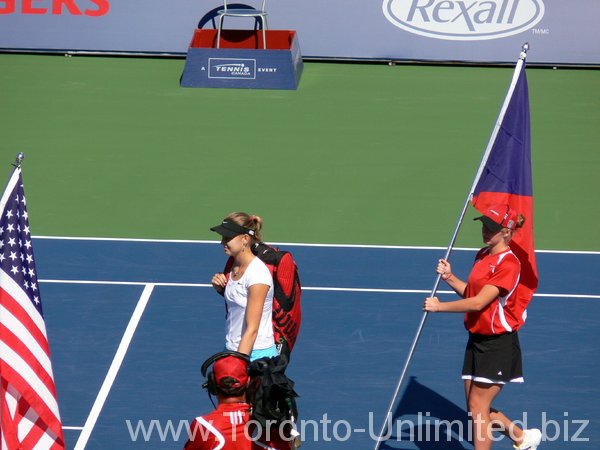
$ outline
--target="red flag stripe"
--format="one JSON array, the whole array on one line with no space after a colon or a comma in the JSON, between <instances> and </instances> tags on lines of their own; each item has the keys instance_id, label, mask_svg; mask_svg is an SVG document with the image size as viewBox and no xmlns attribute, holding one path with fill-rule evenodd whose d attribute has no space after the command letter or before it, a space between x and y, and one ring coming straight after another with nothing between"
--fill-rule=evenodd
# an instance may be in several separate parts
<instances>
[{"instance_id":1,"label":"red flag stripe","mask_svg":"<svg viewBox=\"0 0 600 450\"><path fill-rule=\"evenodd\" d=\"M3 356L1 365L2 375L5 379L11 380L11 384L23 394L33 406L37 405L46 407L54 416L58 420L60 420L58 405L55 397L55 393L51 391L26 362L11 348L4 342L0 340L0 352Z\"/></svg>"},{"instance_id":2,"label":"red flag stripe","mask_svg":"<svg viewBox=\"0 0 600 450\"><path fill-rule=\"evenodd\" d=\"M46 327L43 318L35 307L34 307L29 299L16 283L10 277L0 270L0 303L4 304L19 320L22 320L24 324L32 333L37 341L47 347L47 340Z\"/></svg>"},{"instance_id":3,"label":"red flag stripe","mask_svg":"<svg viewBox=\"0 0 600 450\"><path fill-rule=\"evenodd\" d=\"M6 450L18 448L18 443L16 433L16 423L13 419L14 413L10 409L6 397L8 383L3 379L0 385L0 426L2 437L1 446L2 444L2 450Z\"/></svg>"},{"instance_id":4,"label":"red flag stripe","mask_svg":"<svg viewBox=\"0 0 600 450\"><path fill-rule=\"evenodd\" d=\"M62 433L62 427L60 423L60 419L55 416L41 397L21 378L18 375L11 367L5 366L2 373L14 380L15 384L10 386L15 392L27 389L31 390L33 392L26 392L27 396L18 396L20 402L21 398L38 411L43 411L45 416L46 421L51 429L56 432ZM10 392L2 400L7 402L11 411L14 411L17 401L14 394L11 396Z\"/></svg>"},{"instance_id":5,"label":"red flag stripe","mask_svg":"<svg viewBox=\"0 0 600 450\"><path fill-rule=\"evenodd\" d=\"M31 407L30 409L25 403L24 406L28 408L21 420L19 424L19 439L23 448L49 449L56 444L57 437L38 414Z\"/></svg>"},{"instance_id":6,"label":"red flag stripe","mask_svg":"<svg viewBox=\"0 0 600 450\"><path fill-rule=\"evenodd\" d=\"M45 336L45 329L38 329L35 321L32 321L26 311L10 296L0 288L0 306L11 316L8 316L9 319L13 318L21 322L23 327L30 336L27 340L33 340L45 356L46 359L49 359L49 353L48 342ZM0 316L0 320L4 320L4 316Z\"/></svg>"},{"instance_id":7,"label":"red flag stripe","mask_svg":"<svg viewBox=\"0 0 600 450\"><path fill-rule=\"evenodd\" d=\"M22 446L27 447L26 443L24 441L27 436L33 429L37 420L39 419L39 415L31 408L27 402L20 398L18 404L17 408L16 417L18 421L17 434Z\"/></svg>"},{"instance_id":8,"label":"red flag stripe","mask_svg":"<svg viewBox=\"0 0 600 450\"><path fill-rule=\"evenodd\" d=\"M52 368L50 359L48 355L48 347L46 343L40 344L33 336L29 329L10 312L4 305L0 304L0 314L2 317L2 322L0 322L0 327L13 335L30 354L32 359L36 360L46 373L52 375ZM0 331L0 337L4 337L4 333Z\"/></svg>"},{"instance_id":9,"label":"red flag stripe","mask_svg":"<svg viewBox=\"0 0 600 450\"><path fill-rule=\"evenodd\" d=\"M59 418L54 417L50 412L48 407L44 403L42 399L31 395L23 396L19 393L26 389L33 390L23 380L18 377L11 368L7 367L3 370L3 374L7 374L7 378L10 377L16 382L16 385L9 385L7 389L0 400L4 404L8 405L9 410L14 417L12 421L13 427L8 429L13 430L15 439L17 439L17 428L20 423L21 417L17 408L20 402L33 408L37 411L44 411L45 417L47 422L45 428L52 430L52 433L59 433L62 438L62 426ZM3 430L6 424L3 423Z\"/></svg>"},{"instance_id":10,"label":"red flag stripe","mask_svg":"<svg viewBox=\"0 0 600 450\"><path fill-rule=\"evenodd\" d=\"M49 391L53 392L55 388L51 368L49 373L38 361L28 347L24 345L22 341L9 330L4 327L3 324L0 324L0 342L2 342L14 351L31 369L44 384ZM5 364L8 364L3 355L0 358Z\"/></svg>"},{"instance_id":11,"label":"red flag stripe","mask_svg":"<svg viewBox=\"0 0 600 450\"><path fill-rule=\"evenodd\" d=\"M14 415L12 428L17 430L18 443L13 443L11 447L7 447L7 449L19 448L40 450L56 448L63 448L64 444L47 425L37 413L19 393L13 386L9 385L6 392L8 400L12 406L9 411L10 414Z\"/></svg>"}]
</instances>

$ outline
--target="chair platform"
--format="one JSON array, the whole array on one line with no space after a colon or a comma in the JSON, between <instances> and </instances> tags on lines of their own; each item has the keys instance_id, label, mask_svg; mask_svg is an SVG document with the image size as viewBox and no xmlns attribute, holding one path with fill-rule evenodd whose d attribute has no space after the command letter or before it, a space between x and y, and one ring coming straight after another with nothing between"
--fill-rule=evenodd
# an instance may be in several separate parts
<instances>
[{"instance_id":1,"label":"chair platform","mask_svg":"<svg viewBox=\"0 0 600 450\"><path fill-rule=\"evenodd\" d=\"M222 30L220 48L216 48L217 30L209 29L196 29L188 50L185 66L180 82L181 87L234 88L279 89L297 89L303 68L302 58L297 33L293 30L266 30L267 49L263 48L262 31L248 30Z\"/></svg>"}]
</instances>

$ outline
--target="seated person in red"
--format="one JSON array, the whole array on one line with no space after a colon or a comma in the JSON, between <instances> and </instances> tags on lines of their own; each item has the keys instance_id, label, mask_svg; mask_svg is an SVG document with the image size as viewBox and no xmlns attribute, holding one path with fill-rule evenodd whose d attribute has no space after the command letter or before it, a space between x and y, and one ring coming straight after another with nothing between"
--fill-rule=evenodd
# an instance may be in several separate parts
<instances>
[{"instance_id":1,"label":"seated person in red","mask_svg":"<svg viewBox=\"0 0 600 450\"><path fill-rule=\"evenodd\" d=\"M256 430L249 430L250 413L251 407L246 401L246 392L249 383L248 368L249 359L247 355L231 351L226 351L212 356L202 366L202 374L208 378L204 386L209 392L217 397L218 405L214 411L206 415L195 418L190 427L190 438L184 446L184 450L256 450L260 449L287 450L291 448L290 443L282 439L274 440L274 436L270 436L271 440L267 442L260 434L254 438ZM209 366L213 364L213 370L207 374Z\"/></svg>"}]
</instances>

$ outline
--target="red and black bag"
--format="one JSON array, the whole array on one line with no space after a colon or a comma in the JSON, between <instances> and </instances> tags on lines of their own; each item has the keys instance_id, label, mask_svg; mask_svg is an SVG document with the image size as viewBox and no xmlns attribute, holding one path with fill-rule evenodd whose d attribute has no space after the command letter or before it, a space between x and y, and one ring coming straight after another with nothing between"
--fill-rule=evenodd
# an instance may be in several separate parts
<instances>
[{"instance_id":1,"label":"red and black bag","mask_svg":"<svg viewBox=\"0 0 600 450\"><path fill-rule=\"evenodd\" d=\"M290 359L290 354L295 344L299 332L301 321L301 285L297 267L290 252L281 250L261 242L253 246L253 252L264 262L271 272L274 284L273 314L272 319L275 342L280 353ZM224 272L228 278L233 264L233 260L231 256L225 266Z\"/></svg>"}]
</instances>

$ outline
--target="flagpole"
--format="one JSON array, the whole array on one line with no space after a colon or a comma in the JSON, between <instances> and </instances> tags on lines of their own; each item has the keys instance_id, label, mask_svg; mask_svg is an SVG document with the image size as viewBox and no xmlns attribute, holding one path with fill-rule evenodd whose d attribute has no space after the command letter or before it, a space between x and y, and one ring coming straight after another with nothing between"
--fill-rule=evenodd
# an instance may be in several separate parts
<instances>
[{"instance_id":1,"label":"flagpole","mask_svg":"<svg viewBox=\"0 0 600 450\"><path fill-rule=\"evenodd\" d=\"M489 139L483 156L464 204L457 223L444 256L445 261L449 259L465 215L490 154L514 91L518 79L529 49L529 44L525 43L523 46L513 74L513 77L496 122ZM388 417L391 422L393 412L402 386L417 345L422 333L428 314L426 310L422 316L403 367L392 398L383 421L383 424L375 445L374 450L378 450L382 442L390 438L383 439L384 434L388 431ZM431 297L435 296L441 280L441 274L437 274L430 296Z\"/></svg>"},{"instance_id":2,"label":"flagpole","mask_svg":"<svg viewBox=\"0 0 600 450\"><path fill-rule=\"evenodd\" d=\"M12 165L16 168L20 168L22 162L25 156L24 153L20 152L16 155L15 163Z\"/></svg>"},{"instance_id":3,"label":"flagpole","mask_svg":"<svg viewBox=\"0 0 600 450\"><path fill-rule=\"evenodd\" d=\"M13 178L16 172L20 170L21 163L24 158L24 154L20 151L16 156L15 162L11 164L14 168L12 171L4 190L0 196L0 211L3 211L6 204L8 200L8 186L13 182Z\"/></svg>"}]
</instances>

